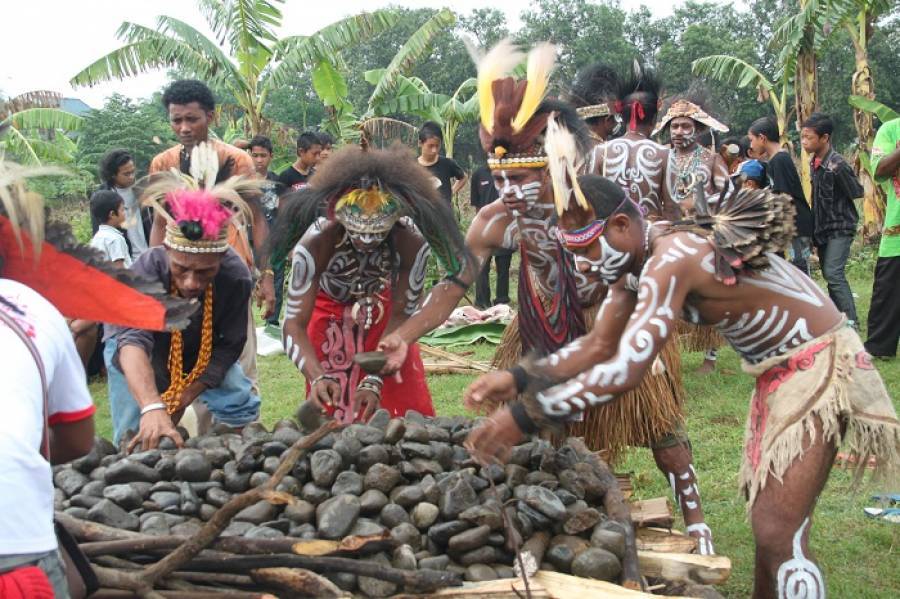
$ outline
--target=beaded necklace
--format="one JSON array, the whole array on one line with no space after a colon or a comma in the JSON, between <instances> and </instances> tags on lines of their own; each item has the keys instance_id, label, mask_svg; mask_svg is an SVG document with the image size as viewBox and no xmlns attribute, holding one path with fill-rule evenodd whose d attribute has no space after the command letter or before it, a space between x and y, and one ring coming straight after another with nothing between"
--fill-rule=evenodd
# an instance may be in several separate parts
<instances>
[{"instance_id":1,"label":"beaded necklace","mask_svg":"<svg viewBox=\"0 0 900 599\"><path fill-rule=\"evenodd\" d=\"M180 330L173 331L171 335L169 355L167 361L170 378L170 384L168 388L161 396L162 402L166 404L166 412L171 415L181 409L180 398L183 391L195 382L202 375L209 363L212 351L212 336L213 288L211 283L205 291L204 297L200 347L195 365L191 372L186 376L183 371L183 336Z\"/></svg>"},{"instance_id":2,"label":"beaded necklace","mask_svg":"<svg viewBox=\"0 0 900 599\"><path fill-rule=\"evenodd\" d=\"M685 159L680 157L677 152L675 153L676 175L675 193L676 199L679 203L691 194L693 190L701 160L702 151L702 147L698 144L691 153L689 158Z\"/></svg>"}]
</instances>

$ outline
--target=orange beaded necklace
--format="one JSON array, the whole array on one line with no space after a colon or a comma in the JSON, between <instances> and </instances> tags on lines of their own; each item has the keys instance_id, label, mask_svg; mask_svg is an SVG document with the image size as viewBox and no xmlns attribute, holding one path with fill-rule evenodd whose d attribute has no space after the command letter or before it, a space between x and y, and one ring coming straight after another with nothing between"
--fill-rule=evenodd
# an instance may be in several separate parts
<instances>
[{"instance_id":1,"label":"orange beaded necklace","mask_svg":"<svg viewBox=\"0 0 900 599\"><path fill-rule=\"evenodd\" d=\"M161 396L162 402L166 404L166 412L171 415L180 409L180 399L181 393L201 376L209 363L212 351L212 336L213 288L211 283L205 291L201 332L201 341L196 363L191 372L185 377L183 370L183 339L181 330L174 330L171 335L170 348L167 364L170 376L170 384L168 388Z\"/></svg>"}]
</instances>

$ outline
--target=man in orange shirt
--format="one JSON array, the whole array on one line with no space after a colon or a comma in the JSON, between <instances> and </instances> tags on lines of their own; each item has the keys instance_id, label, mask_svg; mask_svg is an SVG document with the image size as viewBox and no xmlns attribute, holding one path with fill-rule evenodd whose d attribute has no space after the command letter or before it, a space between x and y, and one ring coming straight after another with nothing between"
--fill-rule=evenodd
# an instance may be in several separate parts
<instances>
[{"instance_id":1,"label":"man in orange shirt","mask_svg":"<svg viewBox=\"0 0 900 599\"><path fill-rule=\"evenodd\" d=\"M156 155L151 162L149 173L153 174L174 168L182 172L189 172L191 152L194 147L204 142L213 145L219 158L219 171L217 181L223 181L231 176L243 175L249 178L256 177L252 160L247 152L227 143L209 137L209 128L215 117L215 99L209 87L197 80L178 80L171 84L163 94L162 101L168 112L170 124L180 143ZM265 304L264 318L271 316L275 309L274 272L269 268L266 244L268 228L263 212L257 202L249 202L252 214L253 246L251 250L245 226L240 224L231 227L228 234L228 242L253 272L255 251L255 264L261 273L257 293L257 305ZM239 360L247 376L252 380L254 393L259 394L256 363L256 338L252 315L249 321L247 343ZM161 214L155 214L150 239L150 246L162 245L166 223Z\"/></svg>"}]
</instances>

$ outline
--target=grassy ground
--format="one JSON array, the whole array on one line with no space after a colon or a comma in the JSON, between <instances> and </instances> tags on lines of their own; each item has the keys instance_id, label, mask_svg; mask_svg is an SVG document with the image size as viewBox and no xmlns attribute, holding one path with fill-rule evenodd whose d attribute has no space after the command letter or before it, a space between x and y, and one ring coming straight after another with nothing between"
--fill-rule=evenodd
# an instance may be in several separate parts
<instances>
[{"instance_id":1,"label":"grassy ground","mask_svg":"<svg viewBox=\"0 0 900 599\"><path fill-rule=\"evenodd\" d=\"M753 380L740 372L739 359L731 349L720 352L719 368L716 374L703 376L692 373L701 361L701 354L689 354L684 357L685 384L688 396L687 425L694 449L695 464L699 474L705 510L715 537L717 552L732 558L733 570L730 580L720 590L728 597L748 597L751 591L754 548L743 501L737 494L737 481L746 412ZM830 597L889 598L900 596L900 526L870 520L863 515L862 508L869 504L870 491L900 491L896 489L869 489L853 492L847 472L835 469L820 500L811 537L811 546L826 576ZM262 421L269 423L292 414L304 395L302 378L284 356L259 359L263 398ZM627 454L616 470L631 472L637 499L669 495L668 485L656 469L649 451L635 448ZM429 382L437 413L447 415L466 413L460 401L463 390L473 377L463 375L430 376ZM871 290L872 256L862 251L848 268L861 319L865 324ZM97 425L100 433L109 437L111 431L105 385L100 381L90 385L98 408ZM900 360L876 363L900 411ZM463 348L474 359L488 359L495 348L483 344Z\"/></svg>"}]
</instances>

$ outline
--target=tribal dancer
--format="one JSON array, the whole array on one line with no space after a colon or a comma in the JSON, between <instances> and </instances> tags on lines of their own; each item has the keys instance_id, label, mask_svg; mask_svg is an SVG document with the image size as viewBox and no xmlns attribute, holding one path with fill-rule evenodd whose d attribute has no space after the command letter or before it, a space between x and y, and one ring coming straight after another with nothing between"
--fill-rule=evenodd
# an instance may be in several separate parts
<instances>
[{"instance_id":1,"label":"tribal dancer","mask_svg":"<svg viewBox=\"0 0 900 599\"><path fill-rule=\"evenodd\" d=\"M364 373L352 358L358 353L375 350L382 335L400 326L418 307L425 281L428 258L432 250L454 280L467 262L464 242L449 206L440 200L428 174L403 149L371 150L349 147L332 155L303 190L287 197L272 240L274 262L279 269L291 254L292 265L283 334L285 352L308 381L308 397L335 414L341 421L367 420L379 404L398 417L411 408L425 415L434 415L422 361L415 346L400 370L402 381Z\"/></svg>"},{"instance_id":2,"label":"tribal dancer","mask_svg":"<svg viewBox=\"0 0 900 599\"><path fill-rule=\"evenodd\" d=\"M641 210L651 218L677 219L681 214L675 205L665 197L665 172L670 150L649 138L659 109L661 84L654 72L635 63L629 78L621 82L614 106L615 112L626 124L627 129L624 135L593 148L587 171L599 174L615 182L624 189L631 200L639 206Z\"/></svg>"},{"instance_id":3,"label":"tribal dancer","mask_svg":"<svg viewBox=\"0 0 900 599\"><path fill-rule=\"evenodd\" d=\"M544 360L522 364L511 373L492 373L477 380L465 393L470 409L516 395L516 390L528 389L522 400L498 410L467 441L476 456L505 458L526 433L561 427L569 418L591 406L615 404L619 395L638 385L673 331L678 317L714 325L744 359L744 370L758 378L751 403L740 480L747 499L756 546L755 597L825 597L824 576L810 556L808 541L812 511L828 477L839 444L844 440L859 459L860 474L872 455L893 473L900 462L900 424L886 389L854 329L818 286L777 254L789 244L794 231L791 198L764 190L735 190L708 208L703 190L696 195L693 225L652 224L629 202L598 189L599 183L586 175L578 180L585 201L577 201L560 221L566 245L584 261L597 264L621 281L611 287L604 309L613 311L620 324L617 337L583 339ZM599 363L575 347L612 342L618 346L614 356ZM634 306L629 318L621 306L627 302ZM637 298L625 292L636 287Z\"/></svg>"},{"instance_id":4,"label":"tribal dancer","mask_svg":"<svg viewBox=\"0 0 900 599\"><path fill-rule=\"evenodd\" d=\"M698 136L710 130L722 133L729 131L726 126L708 114L700 104L680 97L674 101L653 132L654 136L668 129L673 149L669 154L666 182L668 198L672 199L681 209L682 214L691 215L694 189L699 182L710 201L715 199L715 194L731 186L727 165L720 155L697 142ZM704 352L704 362L696 372L705 374L715 371L717 357L717 349L723 344L723 340L714 327L693 325L679 320L679 340L684 350Z\"/></svg>"},{"instance_id":5,"label":"tribal dancer","mask_svg":"<svg viewBox=\"0 0 900 599\"><path fill-rule=\"evenodd\" d=\"M578 116L584 120L596 145L601 145L613 137L620 128L622 123L622 118L615 110L615 105L619 89L621 85L620 77L612 67L601 63L597 63L585 69L578 74L566 99L576 110Z\"/></svg>"},{"instance_id":6,"label":"tribal dancer","mask_svg":"<svg viewBox=\"0 0 900 599\"><path fill-rule=\"evenodd\" d=\"M545 78L520 81L505 76L504 61L512 68L521 60L508 45L501 44L486 55L479 65L479 85L482 108L481 138L501 198L478 212L465 238L480 267L494 249L520 247L522 259L519 276L519 313L508 327L493 362L499 368L511 366L524 354L549 355L594 326L607 326L595 317L606 292L606 281L576 269L557 237L553 193L543 141L549 123L560 123L575 134L570 151L583 157L590 141L583 123L567 104L542 99L554 55L551 46L540 46L529 54L529 73L543 73ZM572 422L568 433L583 437L592 450L606 450L613 461L625 446L650 446L661 470L670 480L677 479L678 489L697 489L690 451L682 425L682 390L679 380L670 374L681 372L675 345L661 360L662 371L648 376L642 385L613 409L590 410L581 421ZM395 367L405 356L405 346L441 324L463 296L468 280L443 282L432 290L420 311L380 344L389 354L389 367ZM704 522L698 496L690 495L690 503L679 501L687 524L694 527L691 534L704 539L704 549L712 553L711 535ZM599 360L605 358L605 345L589 352Z\"/></svg>"},{"instance_id":7,"label":"tribal dancer","mask_svg":"<svg viewBox=\"0 0 900 599\"><path fill-rule=\"evenodd\" d=\"M229 224L236 219L249 216L249 208L243 198L259 196L262 181L235 176L217 185L219 169L215 148L202 143L192 150L190 176L175 169L150 176L142 200L167 222L162 246L152 247L133 264L130 270L157 281L180 297L195 300L202 306L183 332L155 332L138 327L110 328L106 333L104 356L107 365L109 396L116 444L129 430L138 432L129 442L128 451L138 446L145 450L155 447L163 435L180 445L183 441L174 426L187 407L199 399L217 421L238 428L258 419L260 400L238 360L247 340L247 322L252 283L249 268L228 243Z\"/></svg>"}]
</instances>

